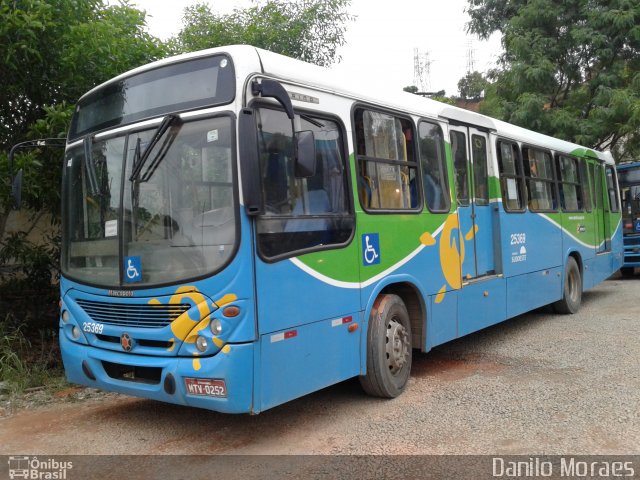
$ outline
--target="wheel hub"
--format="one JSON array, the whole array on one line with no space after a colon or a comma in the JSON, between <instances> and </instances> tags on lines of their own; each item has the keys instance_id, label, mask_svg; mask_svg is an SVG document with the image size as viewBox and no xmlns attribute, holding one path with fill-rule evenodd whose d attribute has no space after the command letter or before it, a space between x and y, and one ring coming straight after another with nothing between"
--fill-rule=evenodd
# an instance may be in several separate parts
<instances>
[{"instance_id":1,"label":"wheel hub","mask_svg":"<svg viewBox=\"0 0 640 480\"><path fill-rule=\"evenodd\" d=\"M406 365L411 351L410 344L407 331L403 325L392 318L387 327L386 349L388 364L391 373L395 374Z\"/></svg>"}]
</instances>

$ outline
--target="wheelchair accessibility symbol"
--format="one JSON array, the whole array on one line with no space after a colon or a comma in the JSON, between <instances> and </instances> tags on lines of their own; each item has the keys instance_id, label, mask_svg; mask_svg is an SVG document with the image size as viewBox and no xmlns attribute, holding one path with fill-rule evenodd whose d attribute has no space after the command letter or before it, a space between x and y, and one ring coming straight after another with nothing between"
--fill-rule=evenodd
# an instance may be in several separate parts
<instances>
[{"instance_id":1,"label":"wheelchair accessibility symbol","mask_svg":"<svg viewBox=\"0 0 640 480\"><path fill-rule=\"evenodd\" d=\"M125 257L125 282L129 283L140 282L142 278L141 277L141 258L138 256L131 256L129 257Z\"/></svg>"},{"instance_id":2,"label":"wheelchair accessibility symbol","mask_svg":"<svg viewBox=\"0 0 640 480\"><path fill-rule=\"evenodd\" d=\"M380 263L379 233L368 233L362 235L362 243L363 265L368 266L378 264Z\"/></svg>"}]
</instances>

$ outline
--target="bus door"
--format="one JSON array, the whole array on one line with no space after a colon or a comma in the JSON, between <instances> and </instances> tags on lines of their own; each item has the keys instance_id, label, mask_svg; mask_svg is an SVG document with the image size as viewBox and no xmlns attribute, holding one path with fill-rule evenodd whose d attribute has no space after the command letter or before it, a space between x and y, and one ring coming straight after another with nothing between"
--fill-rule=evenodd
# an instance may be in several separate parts
<instances>
[{"instance_id":1,"label":"bus door","mask_svg":"<svg viewBox=\"0 0 640 480\"><path fill-rule=\"evenodd\" d=\"M598 162L595 162L590 165L591 180L595 198L594 205L596 233L596 252L599 253L610 251L611 247L610 240L611 234L608 227L610 223L605 205L605 190L604 185L605 181L604 174L604 166Z\"/></svg>"},{"instance_id":2,"label":"bus door","mask_svg":"<svg viewBox=\"0 0 640 480\"><path fill-rule=\"evenodd\" d=\"M487 134L471 127L450 126L450 138L455 171L455 177L459 224L460 242L464 242L464 256L462 264L462 275L463 281L495 273L493 219L489 195L488 170L488 163L490 158L490 146L489 139Z\"/></svg>"}]
</instances>

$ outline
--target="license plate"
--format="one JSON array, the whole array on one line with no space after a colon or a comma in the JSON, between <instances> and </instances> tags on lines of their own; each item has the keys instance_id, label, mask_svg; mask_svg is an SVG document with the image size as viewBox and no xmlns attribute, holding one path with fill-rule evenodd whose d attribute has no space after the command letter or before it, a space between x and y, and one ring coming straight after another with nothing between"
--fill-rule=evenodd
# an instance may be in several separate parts
<instances>
[{"instance_id":1,"label":"license plate","mask_svg":"<svg viewBox=\"0 0 640 480\"><path fill-rule=\"evenodd\" d=\"M187 393L191 395L217 397L226 397L227 395L226 385L224 380L218 379L188 378L185 378L185 385Z\"/></svg>"}]
</instances>

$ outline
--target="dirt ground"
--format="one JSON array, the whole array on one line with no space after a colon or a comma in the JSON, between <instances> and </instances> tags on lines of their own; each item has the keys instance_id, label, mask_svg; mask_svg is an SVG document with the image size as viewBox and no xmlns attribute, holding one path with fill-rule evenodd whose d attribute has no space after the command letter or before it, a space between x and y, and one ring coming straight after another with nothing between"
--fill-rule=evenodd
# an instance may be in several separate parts
<instances>
[{"instance_id":1,"label":"dirt ground","mask_svg":"<svg viewBox=\"0 0 640 480\"><path fill-rule=\"evenodd\" d=\"M50 404L5 411L0 421L0 455L136 454L467 454L640 454L640 317L637 307L640 279L613 279L584 294L581 312L571 316L558 315L541 310L517 318L437 348L426 354L414 353L412 377L405 393L395 400L382 400L364 396L356 379L342 383L257 415L228 415L73 387L62 392Z\"/></svg>"}]
</instances>

